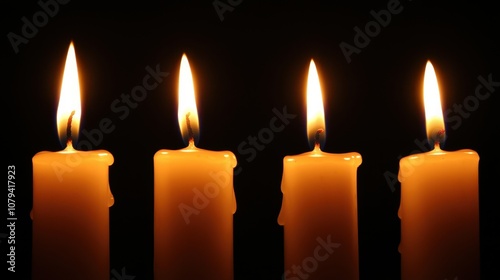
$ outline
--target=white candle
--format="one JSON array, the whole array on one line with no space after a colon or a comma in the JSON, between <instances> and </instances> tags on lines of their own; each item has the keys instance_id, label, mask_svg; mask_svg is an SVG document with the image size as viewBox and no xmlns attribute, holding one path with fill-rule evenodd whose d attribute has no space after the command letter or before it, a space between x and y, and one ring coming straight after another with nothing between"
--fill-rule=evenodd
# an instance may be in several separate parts
<instances>
[{"instance_id":1,"label":"white candle","mask_svg":"<svg viewBox=\"0 0 500 280\"><path fill-rule=\"evenodd\" d=\"M438 83L432 64L427 62L424 81L424 97L427 133L429 137L436 146L432 151L408 156L400 160L399 180L401 184L401 203L399 211L399 216L401 220L401 241L399 249L401 256L402 279L406 280L413 279L479 279L479 216L478 193L478 168L479 156L474 150L466 149L452 152L441 150L439 144L443 142L445 137L445 130L441 106Z\"/></svg>"},{"instance_id":2,"label":"white candle","mask_svg":"<svg viewBox=\"0 0 500 280\"><path fill-rule=\"evenodd\" d=\"M105 150L87 151L78 151L72 147L72 138L77 139L81 112L78 76L74 47L72 42L68 51L61 90L58 112L58 128L61 139L67 138L67 146L64 150L56 152L42 151L33 156L33 207L31 215L33 222L32 273L34 280L84 279L109 280L109 208L114 202L109 188L108 170L113 161L113 156Z\"/></svg>"},{"instance_id":3,"label":"white candle","mask_svg":"<svg viewBox=\"0 0 500 280\"><path fill-rule=\"evenodd\" d=\"M196 148L194 139L198 129L198 119L192 77L187 57L183 55L180 68L179 85L179 124L183 135L189 143L187 147L179 150L159 150L154 157L154 279L159 280L169 279L174 280L198 279L233 280L233 215L236 210L236 201L233 186L233 169L236 165L236 158L231 151L212 151Z\"/></svg>"},{"instance_id":4,"label":"white candle","mask_svg":"<svg viewBox=\"0 0 500 280\"><path fill-rule=\"evenodd\" d=\"M320 148L320 143L324 135L325 128L322 95L318 76L314 61L311 60L307 88L307 104L308 132L310 141L314 143L314 150L303 154L285 157L282 183L283 201L278 223L284 226L284 251L285 258L284 279L342 279L359 279L358 250L357 197L357 185L356 181L357 169L362 161L361 155L355 152L336 154L323 152Z\"/></svg>"}]
</instances>

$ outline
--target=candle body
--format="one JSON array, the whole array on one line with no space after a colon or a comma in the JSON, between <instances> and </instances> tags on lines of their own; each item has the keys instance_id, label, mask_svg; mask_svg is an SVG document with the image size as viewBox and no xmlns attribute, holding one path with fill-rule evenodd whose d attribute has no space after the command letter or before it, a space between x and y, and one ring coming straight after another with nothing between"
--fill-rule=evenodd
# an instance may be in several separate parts
<instances>
[{"instance_id":1,"label":"candle body","mask_svg":"<svg viewBox=\"0 0 500 280\"><path fill-rule=\"evenodd\" d=\"M233 153L226 151L211 151L195 148L187 148L179 150L159 150L154 157L154 278L158 280L169 279L174 280L201 279L233 280L233 215L236 210L236 201L233 186L233 169L236 165L236 159Z\"/></svg>"},{"instance_id":2,"label":"candle body","mask_svg":"<svg viewBox=\"0 0 500 280\"><path fill-rule=\"evenodd\" d=\"M357 169L362 160L358 153L332 154L314 151L300 155L285 157L282 183L283 201L278 221L284 228L284 279L346 279L359 279L358 248L357 186L356 179Z\"/></svg>"},{"instance_id":3,"label":"candle body","mask_svg":"<svg viewBox=\"0 0 500 280\"><path fill-rule=\"evenodd\" d=\"M479 279L479 216L478 193L478 166L479 156L473 150L463 150L451 152L436 149L429 152L405 157L400 161L399 180L401 184L401 202L398 214L401 220L401 242L399 248L401 255L402 279Z\"/></svg>"},{"instance_id":4,"label":"candle body","mask_svg":"<svg viewBox=\"0 0 500 280\"><path fill-rule=\"evenodd\" d=\"M33 223L32 266L32 280L85 279L108 280L110 276L109 257L109 208L113 203L113 198L109 189L108 170L114 160L112 155L105 150L89 151L38 152L32 159L33 167L33 207L31 215Z\"/></svg>"}]
</instances>

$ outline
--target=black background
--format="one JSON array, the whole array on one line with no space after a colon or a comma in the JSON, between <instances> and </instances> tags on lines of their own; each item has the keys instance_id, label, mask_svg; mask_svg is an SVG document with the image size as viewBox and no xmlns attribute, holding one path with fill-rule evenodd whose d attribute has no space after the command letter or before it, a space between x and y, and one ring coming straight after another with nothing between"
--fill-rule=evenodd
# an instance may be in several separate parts
<instances>
[{"instance_id":1,"label":"black background","mask_svg":"<svg viewBox=\"0 0 500 280\"><path fill-rule=\"evenodd\" d=\"M108 150L116 159L110 170L110 183L116 204L110 208L111 269L119 271L123 268L137 279L153 279L153 154L160 149L178 149L184 147L177 123L176 89L180 59L184 51L189 58L195 81L201 130L198 147L213 150L231 150L238 159L238 174L233 178L238 208L234 217L234 251L235 279L280 279L283 272L283 228L276 223L282 197L280 189L283 156L309 151L306 135L305 84L310 59L315 58L324 94L327 138L323 151L335 153L357 151L364 159L358 170L359 253L360 279L400 279L399 236L400 222L397 216L401 184L388 182L383 174L397 175L400 157L421 151L414 141L426 139L421 87L425 64L428 59L433 62L441 88L443 111L468 101L477 106L457 124L457 112L448 114L446 150L473 149L480 154L479 176L482 275L499 275L498 210L498 149L499 122L498 115L500 87L483 101L472 98L480 76L500 82L498 9L487 0L468 3L401 0L402 12L392 15L390 22L372 37L368 45L352 56L349 64L338 45L344 42L354 46L355 27L361 28L374 19L369 11L385 9L390 1L339 3L304 1L284 4L275 2L241 0L220 18L211 1L165 1L154 3L143 1L107 3L73 0L59 6L59 11L15 52L8 36L10 32L22 36L23 16L31 22L41 7L36 1L9 1L2 4L3 39L2 54L4 110L3 150L7 155L6 164L16 166L16 273L7 272L7 240L1 237L1 270L9 273L7 279L30 279L31 253L32 158L38 151L60 151L55 121L61 77L69 43L74 40L81 79L83 112L81 130L95 130L103 118L111 119L115 128L92 148ZM111 104L143 81L146 66L157 67L171 74L123 119L111 109ZM286 105L288 113L298 115L253 158L238 150L239 145L269 126L274 107L281 112ZM7 233L7 227L1 227L0 233Z\"/></svg>"}]
</instances>

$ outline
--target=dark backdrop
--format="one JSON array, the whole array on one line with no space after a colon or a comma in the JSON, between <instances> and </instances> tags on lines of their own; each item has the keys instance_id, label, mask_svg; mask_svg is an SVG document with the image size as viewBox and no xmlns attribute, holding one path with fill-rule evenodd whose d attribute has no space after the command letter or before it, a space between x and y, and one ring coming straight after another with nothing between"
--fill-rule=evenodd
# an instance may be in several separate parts
<instances>
[{"instance_id":1,"label":"dark backdrop","mask_svg":"<svg viewBox=\"0 0 500 280\"><path fill-rule=\"evenodd\" d=\"M92 148L108 150L116 159L110 170L110 185L116 201L110 209L111 269L121 273L122 268L136 279L153 279L153 154L160 149L178 149L184 147L177 123L176 89L179 64L182 53L188 54L196 84L201 131L198 146L209 150L231 150L239 160L234 185L238 207L234 220L235 279L280 279L283 272L283 228L276 223L282 197L280 189L283 157L308 151L304 89L310 59L315 58L324 92L327 138L324 151L335 153L357 151L364 159L358 170L359 254L361 279L400 279L400 256L398 251L400 224L397 214L400 200L400 185L395 179L400 157L422 151L416 143L426 139L421 87L426 60L430 59L435 66L441 88L443 110L448 110L446 150L473 149L480 154L481 267L483 274L498 275L498 206L495 188L498 188L498 114L500 87L498 9L487 1L464 3L414 0L357 2L301 1L286 4L266 1L163 1L159 3L144 1L105 3L93 1L61 1L49 16L36 1L7 1L2 6L3 37L2 54L4 109L3 149L7 164L16 166L16 272L7 274L10 279L30 279L31 254L32 158L38 151L60 151L55 120L61 77L69 41L75 43L82 89L83 116L81 130L95 130L102 119L109 118L116 127ZM147 66L171 73L123 118L110 105L142 82ZM281 112L285 107L295 118L256 154L255 158L237 147L249 148L248 139L268 127L275 108ZM480 100L474 95L480 76L495 82L488 97ZM1 270L7 272L7 227L1 227ZM389 5L394 13L383 25L377 24L371 11L387 10ZM369 25L370 40L355 42L356 28L363 30ZM349 56L343 53L341 44L358 48ZM36 30L22 32L26 22L37 23ZM462 113L453 110L460 105L465 109Z\"/></svg>"}]
</instances>

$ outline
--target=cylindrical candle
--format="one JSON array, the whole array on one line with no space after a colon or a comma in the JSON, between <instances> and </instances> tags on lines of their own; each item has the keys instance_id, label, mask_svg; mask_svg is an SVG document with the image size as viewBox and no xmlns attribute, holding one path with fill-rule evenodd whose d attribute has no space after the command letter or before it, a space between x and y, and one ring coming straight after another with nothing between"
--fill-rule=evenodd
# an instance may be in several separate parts
<instances>
[{"instance_id":1,"label":"cylindrical candle","mask_svg":"<svg viewBox=\"0 0 500 280\"><path fill-rule=\"evenodd\" d=\"M110 278L109 228L109 208L114 202L109 188L108 175L109 166L113 163L113 157L109 152L102 150L84 152L70 149L57 152L39 152L33 158L33 203L32 218L33 222L32 267L32 280L42 280L85 279L106 280Z\"/></svg>"},{"instance_id":2,"label":"cylindrical candle","mask_svg":"<svg viewBox=\"0 0 500 280\"><path fill-rule=\"evenodd\" d=\"M178 150L159 150L154 156L154 279L159 280L169 279L174 280L196 279L233 280L233 215L236 210L236 201L233 186L233 170L236 165L236 158L231 151L213 151L197 148L194 143L195 134L198 130L198 121L192 77L187 58L184 54L181 63L179 81L179 123L182 134L188 141L188 147Z\"/></svg>"},{"instance_id":3,"label":"cylindrical candle","mask_svg":"<svg viewBox=\"0 0 500 280\"><path fill-rule=\"evenodd\" d=\"M355 152L334 154L321 151L319 145L321 136L324 132L324 118L323 107L318 75L313 61L311 61L308 82L308 127L310 138L314 138L315 146L313 151L294 156L285 156L284 161L282 184L283 201L281 211L278 218L278 223L284 226L284 279L359 279L358 244L357 189L357 168L362 163L361 155ZM313 109L320 110L319 114L310 114ZM311 99L310 95L317 95L316 101ZM310 104L316 104L315 108L310 107Z\"/></svg>"},{"instance_id":4,"label":"cylindrical candle","mask_svg":"<svg viewBox=\"0 0 500 280\"><path fill-rule=\"evenodd\" d=\"M236 202L233 189L233 169L236 165L236 157L229 151L208 151L191 146L180 150L159 150L154 157L154 183L155 187L154 196L154 263L155 279L211 279L228 280L233 279L233 215L236 210Z\"/></svg>"},{"instance_id":5,"label":"cylindrical candle","mask_svg":"<svg viewBox=\"0 0 500 280\"><path fill-rule=\"evenodd\" d=\"M400 244L402 279L406 280L415 279L479 279L479 225L478 192L478 167L479 157L477 153L471 150L462 150L450 152L436 148L429 152L408 156L400 160L399 178L401 185L401 202L399 213L401 220L401 240Z\"/></svg>"},{"instance_id":6,"label":"cylindrical candle","mask_svg":"<svg viewBox=\"0 0 500 280\"><path fill-rule=\"evenodd\" d=\"M283 198L283 203L279 217L279 223L284 226L285 268L284 275L286 279L323 279L359 279L358 250L357 201L356 178L357 168L361 163L361 156L357 153L332 154L314 150L314 151L295 156L285 156L282 186Z\"/></svg>"},{"instance_id":7,"label":"cylindrical candle","mask_svg":"<svg viewBox=\"0 0 500 280\"><path fill-rule=\"evenodd\" d=\"M432 151L408 156L401 159L398 178L401 183L401 202L398 214L401 220L401 242L399 248L401 255L401 271L403 280L419 279L479 279L479 209L478 186L478 170L479 156L475 151L467 149L452 152L441 150L440 145L445 139L445 132L438 83L432 64L427 62L424 81L424 97L427 134L435 146Z\"/></svg>"}]
</instances>

